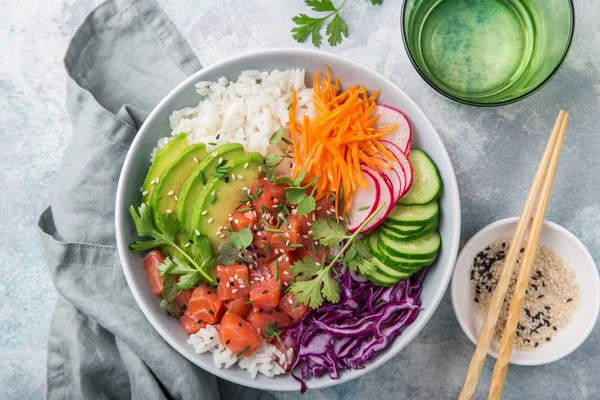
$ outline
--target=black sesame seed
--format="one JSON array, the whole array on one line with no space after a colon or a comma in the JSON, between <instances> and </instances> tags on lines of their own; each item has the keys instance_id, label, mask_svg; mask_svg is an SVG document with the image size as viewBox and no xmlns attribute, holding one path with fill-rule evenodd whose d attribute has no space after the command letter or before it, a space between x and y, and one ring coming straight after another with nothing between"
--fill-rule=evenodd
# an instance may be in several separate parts
<instances>
[{"instance_id":1,"label":"black sesame seed","mask_svg":"<svg viewBox=\"0 0 600 400\"><path fill-rule=\"evenodd\" d=\"M242 327L243 325L242 321L241 323L240 321L238 324L239 327Z\"/></svg>"},{"instance_id":2,"label":"black sesame seed","mask_svg":"<svg viewBox=\"0 0 600 400\"><path fill-rule=\"evenodd\" d=\"M182 310L185 311L187 308L187 304L185 304L182 306Z\"/></svg>"},{"instance_id":3,"label":"black sesame seed","mask_svg":"<svg viewBox=\"0 0 600 400\"><path fill-rule=\"evenodd\" d=\"M206 295L207 294L208 295L212 294L212 291L207 291Z\"/></svg>"},{"instance_id":4,"label":"black sesame seed","mask_svg":"<svg viewBox=\"0 0 600 400\"><path fill-rule=\"evenodd\" d=\"M268 292L268 290L265 290L261 293L263 294L267 294Z\"/></svg>"},{"instance_id":5,"label":"black sesame seed","mask_svg":"<svg viewBox=\"0 0 600 400\"><path fill-rule=\"evenodd\" d=\"M209 314L212 315L214 315L215 314L213 310L209 310Z\"/></svg>"},{"instance_id":6,"label":"black sesame seed","mask_svg":"<svg viewBox=\"0 0 600 400\"><path fill-rule=\"evenodd\" d=\"M267 239L266 235L265 237L264 235L262 238L263 241Z\"/></svg>"},{"instance_id":7,"label":"black sesame seed","mask_svg":"<svg viewBox=\"0 0 600 400\"><path fill-rule=\"evenodd\" d=\"M524 252L524 248L521 248L520 251L520 253L523 253Z\"/></svg>"},{"instance_id":8,"label":"black sesame seed","mask_svg":"<svg viewBox=\"0 0 600 400\"><path fill-rule=\"evenodd\" d=\"M571 298L569 298L565 301L568 302L569 302L573 299Z\"/></svg>"},{"instance_id":9,"label":"black sesame seed","mask_svg":"<svg viewBox=\"0 0 600 400\"><path fill-rule=\"evenodd\" d=\"M216 280L217 283L221 283L219 282L221 281L219 277L217 277Z\"/></svg>"},{"instance_id":10,"label":"black sesame seed","mask_svg":"<svg viewBox=\"0 0 600 400\"><path fill-rule=\"evenodd\" d=\"M475 296L474 301L477 303L479 303L479 299L476 297Z\"/></svg>"},{"instance_id":11,"label":"black sesame seed","mask_svg":"<svg viewBox=\"0 0 600 400\"><path fill-rule=\"evenodd\" d=\"M547 310L550 310L552 308L548 306L543 307Z\"/></svg>"},{"instance_id":12,"label":"black sesame seed","mask_svg":"<svg viewBox=\"0 0 600 400\"><path fill-rule=\"evenodd\" d=\"M230 342L230 340L228 340L224 343L229 344Z\"/></svg>"},{"instance_id":13,"label":"black sesame seed","mask_svg":"<svg viewBox=\"0 0 600 400\"><path fill-rule=\"evenodd\" d=\"M540 344L536 342L534 346L535 347L537 348L539 345Z\"/></svg>"},{"instance_id":14,"label":"black sesame seed","mask_svg":"<svg viewBox=\"0 0 600 400\"><path fill-rule=\"evenodd\" d=\"M544 295L540 295L539 294L538 299L540 299L544 297Z\"/></svg>"},{"instance_id":15,"label":"black sesame seed","mask_svg":"<svg viewBox=\"0 0 600 400\"><path fill-rule=\"evenodd\" d=\"M220 137L220 134L217 134L216 137L217 141Z\"/></svg>"},{"instance_id":16,"label":"black sesame seed","mask_svg":"<svg viewBox=\"0 0 600 400\"><path fill-rule=\"evenodd\" d=\"M275 309L276 312L280 313L281 311L277 306Z\"/></svg>"},{"instance_id":17,"label":"black sesame seed","mask_svg":"<svg viewBox=\"0 0 600 400\"><path fill-rule=\"evenodd\" d=\"M197 324L200 324L204 321L202 319L198 319L197 322Z\"/></svg>"},{"instance_id":18,"label":"black sesame seed","mask_svg":"<svg viewBox=\"0 0 600 400\"><path fill-rule=\"evenodd\" d=\"M546 337L546 341L550 341L552 339L550 337Z\"/></svg>"},{"instance_id":19,"label":"black sesame seed","mask_svg":"<svg viewBox=\"0 0 600 400\"><path fill-rule=\"evenodd\" d=\"M230 283L229 281L230 286L235 286L235 282L231 281Z\"/></svg>"},{"instance_id":20,"label":"black sesame seed","mask_svg":"<svg viewBox=\"0 0 600 400\"><path fill-rule=\"evenodd\" d=\"M554 326L551 328L555 331L557 331L557 327L555 326Z\"/></svg>"},{"instance_id":21,"label":"black sesame seed","mask_svg":"<svg viewBox=\"0 0 600 400\"><path fill-rule=\"evenodd\" d=\"M272 314L272 310L268 310L267 313L268 315Z\"/></svg>"},{"instance_id":22,"label":"black sesame seed","mask_svg":"<svg viewBox=\"0 0 600 400\"><path fill-rule=\"evenodd\" d=\"M258 312L261 313L263 312L263 308L259 308Z\"/></svg>"},{"instance_id":23,"label":"black sesame seed","mask_svg":"<svg viewBox=\"0 0 600 400\"><path fill-rule=\"evenodd\" d=\"M209 340L213 340L214 338L212 335L209 339Z\"/></svg>"},{"instance_id":24,"label":"black sesame seed","mask_svg":"<svg viewBox=\"0 0 600 400\"><path fill-rule=\"evenodd\" d=\"M224 179L225 183L228 183L229 182L229 178L227 175Z\"/></svg>"},{"instance_id":25,"label":"black sesame seed","mask_svg":"<svg viewBox=\"0 0 600 400\"><path fill-rule=\"evenodd\" d=\"M537 275L540 277L542 277L543 276L541 271L537 270L539 271L536 271Z\"/></svg>"}]
</instances>

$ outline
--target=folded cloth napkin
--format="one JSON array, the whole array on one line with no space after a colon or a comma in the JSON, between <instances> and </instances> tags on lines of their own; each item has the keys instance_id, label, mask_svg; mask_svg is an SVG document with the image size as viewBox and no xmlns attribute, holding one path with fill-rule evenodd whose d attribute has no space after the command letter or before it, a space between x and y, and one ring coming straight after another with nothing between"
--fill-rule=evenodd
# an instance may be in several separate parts
<instances>
[{"instance_id":1,"label":"folded cloth napkin","mask_svg":"<svg viewBox=\"0 0 600 400\"><path fill-rule=\"evenodd\" d=\"M73 139L63 157L50 207L40 216L39 225L47 262L53 281L60 295L52 321L48 346L47 395L49 399L114 399L119 398L154 399L271 399L270 395L221 380L195 366L170 347L152 327L134 301L122 272L115 242L114 212L117 181L129 146L149 111L177 84L202 67L191 49L153 0L111 0L101 5L88 16L71 41L65 60L68 77L66 105L73 128Z\"/></svg>"}]
</instances>

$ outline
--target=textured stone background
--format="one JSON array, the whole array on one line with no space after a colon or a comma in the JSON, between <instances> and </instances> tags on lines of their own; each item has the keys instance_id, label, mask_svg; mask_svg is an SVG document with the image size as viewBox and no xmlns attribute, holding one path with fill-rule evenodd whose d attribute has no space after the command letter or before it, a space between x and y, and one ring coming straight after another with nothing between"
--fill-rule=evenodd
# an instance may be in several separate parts
<instances>
[{"instance_id":1,"label":"textured stone background","mask_svg":"<svg viewBox=\"0 0 600 400\"><path fill-rule=\"evenodd\" d=\"M600 261L600 167L597 155L600 151L600 6L593 0L577 0L577 23L575 39L567 61L556 77L537 94L519 103L499 108L483 109L459 105L440 96L424 83L409 63L400 36L401 1L386 0L382 7L374 7L364 0L350 0L343 10L351 35L337 48L323 48L355 59L383 73L411 96L430 118L450 152L460 187L463 220L462 243L489 222L518 214L538 159L559 108L570 111L571 120L547 218L573 231L589 248L596 261ZM4 189L0 193L0 253L4 256L0 271L0 399L36 399L45 397L45 352L49 323L56 295L47 273L35 228L38 214L47 206L60 157L72 133L63 107L64 79L62 61L69 39L87 13L99 4L100 0L0 0L0 138L4 141L0 153L0 181ZM339 387L306 393L303 399L368 398L446 399L457 396L473 346L457 325L448 294L425 329L395 360L359 379ZM269 47L300 46L290 37L291 16L307 10L301 0L219 0L158 0L188 40L204 66L244 51ZM505 394L506 399L600 399L600 335L597 328L580 349L563 360L541 367L510 367ZM488 360L481 381L488 383L493 365ZM280 398L302 398L296 394L274 394ZM485 383L476 396L485 397Z\"/></svg>"}]
</instances>

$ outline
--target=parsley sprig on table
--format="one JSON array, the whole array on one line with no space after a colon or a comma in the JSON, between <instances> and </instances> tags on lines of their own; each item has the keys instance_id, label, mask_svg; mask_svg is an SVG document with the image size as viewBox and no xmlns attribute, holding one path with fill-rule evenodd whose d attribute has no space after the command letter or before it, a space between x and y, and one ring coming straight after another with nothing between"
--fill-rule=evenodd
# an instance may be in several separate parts
<instances>
[{"instance_id":1,"label":"parsley sprig on table","mask_svg":"<svg viewBox=\"0 0 600 400\"><path fill-rule=\"evenodd\" d=\"M336 262L344 255L343 262L344 267L347 266L362 273L368 273L374 269L368 247L364 241L365 239L356 240L357 236L364 228L386 205L385 203L378 207L374 213L367 218L353 234L349 235L345 228L335 221L324 219L316 220L312 227L312 237L320 243L329 246L339 246L345 239L346 242L334 258L324 267L325 255L321 263L317 262L314 258L308 256L301 260L296 261L291 267L291 271L296 280L292 283L290 290L296 297L299 302L309 305L313 309L320 307L325 299L333 303L340 302L340 289L339 282L332 276L331 272Z\"/></svg>"},{"instance_id":2,"label":"parsley sprig on table","mask_svg":"<svg viewBox=\"0 0 600 400\"><path fill-rule=\"evenodd\" d=\"M335 7L332 0L305 0L306 5L313 11L320 13L328 13L317 17L312 17L302 13L292 18L293 22L298 25L291 30L293 38L299 42L304 42L310 35L314 46L319 47L322 42L321 30L325 22L329 20L326 29L326 33L328 42L332 47L342 42L343 38L348 36L348 29L346 24L340 14L340 10L345 6L347 0L343 0L339 7ZM382 4L383 0L368 0L374 5L378 5Z\"/></svg>"}]
</instances>

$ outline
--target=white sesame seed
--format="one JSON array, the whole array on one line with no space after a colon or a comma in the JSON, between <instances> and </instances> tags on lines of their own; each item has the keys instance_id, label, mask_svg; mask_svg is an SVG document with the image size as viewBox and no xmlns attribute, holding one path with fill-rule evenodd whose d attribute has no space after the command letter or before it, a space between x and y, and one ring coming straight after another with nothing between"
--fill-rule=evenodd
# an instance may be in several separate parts
<instances>
[{"instance_id":1,"label":"white sesame seed","mask_svg":"<svg viewBox=\"0 0 600 400\"><path fill-rule=\"evenodd\" d=\"M234 219L234 221L237 225L238 224L241 222L237 219Z\"/></svg>"},{"instance_id":2,"label":"white sesame seed","mask_svg":"<svg viewBox=\"0 0 600 400\"><path fill-rule=\"evenodd\" d=\"M292 225L290 225L292 224L288 225L288 229L292 230L290 229L292 229Z\"/></svg>"},{"instance_id":3,"label":"white sesame seed","mask_svg":"<svg viewBox=\"0 0 600 400\"><path fill-rule=\"evenodd\" d=\"M156 181L156 184L160 183L159 182L159 177L157 177L155 181Z\"/></svg>"},{"instance_id":4,"label":"white sesame seed","mask_svg":"<svg viewBox=\"0 0 600 400\"><path fill-rule=\"evenodd\" d=\"M327 210L326 213L327 215L331 215L333 213L329 210Z\"/></svg>"},{"instance_id":5,"label":"white sesame seed","mask_svg":"<svg viewBox=\"0 0 600 400\"><path fill-rule=\"evenodd\" d=\"M178 196L176 195L175 194L174 198L177 203L178 201Z\"/></svg>"},{"instance_id":6,"label":"white sesame seed","mask_svg":"<svg viewBox=\"0 0 600 400\"><path fill-rule=\"evenodd\" d=\"M244 165L244 169L247 169L249 165L249 163L245 163Z\"/></svg>"},{"instance_id":7,"label":"white sesame seed","mask_svg":"<svg viewBox=\"0 0 600 400\"><path fill-rule=\"evenodd\" d=\"M283 275L284 275L288 276L289 274L289 272L287 271L283 271ZM291 303L291 298L290 301Z\"/></svg>"},{"instance_id":8,"label":"white sesame seed","mask_svg":"<svg viewBox=\"0 0 600 400\"><path fill-rule=\"evenodd\" d=\"M311 227L312 225L312 223L310 222L305 223L307 224L307 226Z\"/></svg>"},{"instance_id":9,"label":"white sesame seed","mask_svg":"<svg viewBox=\"0 0 600 400\"><path fill-rule=\"evenodd\" d=\"M211 193L211 195L213 198L216 194L216 192L214 189Z\"/></svg>"},{"instance_id":10,"label":"white sesame seed","mask_svg":"<svg viewBox=\"0 0 600 400\"><path fill-rule=\"evenodd\" d=\"M319 262L315 262L316 267L317 266L321 266L321 263Z\"/></svg>"},{"instance_id":11,"label":"white sesame seed","mask_svg":"<svg viewBox=\"0 0 600 400\"><path fill-rule=\"evenodd\" d=\"M245 186L241 189L244 191L247 191L248 189L249 188Z\"/></svg>"},{"instance_id":12,"label":"white sesame seed","mask_svg":"<svg viewBox=\"0 0 600 400\"><path fill-rule=\"evenodd\" d=\"M220 157L218 161L219 164L223 162L223 157Z\"/></svg>"},{"instance_id":13,"label":"white sesame seed","mask_svg":"<svg viewBox=\"0 0 600 400\"><path fill-rule=\"evenodd\" d=\"M218 153L216 152L214 152L210 155L212 155L212 157L217 157Z\"/></svg>"},{"instance_id":14,"label":"white sesame seed","mask_svg":"<svg viewBox=\"0 0 600 400\"><path fill-rule=\"evenodd\" d=\"M312 235L313 233L312 229L311 231L310 229L308 232L309 235Z\"/></svg>"},{"instance_id":15,"label":"white sesame seed","mask_svg":"<svg viewBox=\"0 0 600 400\"><path fill-rule=\"evenodd\" d=\"M197 230L194 231L197 236L201 235L200 234L199 230L195 229Z\"/></svg>"},{"instance_id":16,"label":"white sesame seed","mask_svg":"<svg viewBox=\"0 0 600 400\"><path fill-rule=\"evenodd\" d=\"M209 218L207 222L210 224L210 223L214 222L214 218Z\"/></svg>"},{"instance_id":17,"label":"white sesame seed","mask_svg":"<svg viewBox=\"0 0 600 400\"><path fill-rule=\"evenodd\" d=\"M251 189L247 189L247 194L250 195L251 193Z\"/></svg>"},{"instance_id":18,"label":"white sesame seed","mask_svg":"<svg viewBox=\"0 0 600 400\"><path fill-rule=\"evenodd\" d=\"M245 288L245 285L241 284L239 286L240 290L241 289Z\"/></svg>"},{"instance_id":19,"label":"white sesame seed","mask_svg":"<svg viewBox=\"0 0 600 400\"><path fill-rule=\"evenodd\" d=\"M290 260L288 256L285 256L285 261L287 262L291 261Z\"/></svg>"},{"instance_id":20,"label":"white sesame seed","mask_svg":"<svg viewBox=\"0 0 600 400\"><path fill-rule=\"evenodd\" d=\"M199 161L197 157L194 157L193 159L195 163L199 163Z\"/></svg>"},{"instance_id":21,"label":"white sesame seed","mask_svg":"<svg viewBox=\"0 0 600 400\"><path fill-rule=\"evenodd\" d=\"M172 190L168 192L168 196L170 196L174 195L174 191Z\"/></svg>"},{"instance_id":22,"label":"white sesame seed","mask_svg":"<svg viewBox=\"0 0 600 400\"><path fill-rule=\"evenodd\" d=\"M190 246L190 244L188 241L184 246L184 248L186 248Z\"/></svg>"},{"instance_id":23,"label":"white sesame seed","mask_svg":"<svg viewBox=\"0 0 600 400\"><path fill-rule=\"evenodd\" d=\"M287 232L283 235L288 238L291 236L289 236L289 232Z\"/></svg>"},{"instance_id":24,"label":"white sesame seed","mask_svg":"<svg viewBox=\"0 0 600 400\"><path fill-rule=\"evenodd\" d=\"M228 220L230 223L233 219L233 217L229 217Z\"/></svg>"},{"instance_id":25,"label":"white sesame seed","mask_svg":"<svg viewBox=\"0 0 600 400\"><path fill-rule=\"evenodd\" d=\"M172 214L173 212L173 210L169 209L167 209L166 212L168 214Z\"/></svg>"},{"instance_id":26,"label":"white sesame seed","mask_svg":"<svg viewBox=\"0 0 600 400\"><path fill-rule=\"evenodd\" d=\"M201 215L206 215L207 214L207 210L203 210L205 211L202 211Z\"/></svg>"},{"instance_id":27,"label":"white sesame seed","mask_svg":"<svg viewBox=\"0 0 600 400\"><path fill-rule=\"evenodd\" d=\"M237 279L238 279L238 274L235 274L234 276L234 280Z\"/></svg>"},{"instance_id":28,"label":"white sesame seed","mask_svg":"<svg viewBox=\"0 0 600 400\"><path fill-rule=\"evenodd\" d=\"M276 205L279 201L279 199L278 198L274 198L273 201Z\"/></svg>"},{"instance_id":29,"label":"white sesame seed","mask_svg":"<svg viewBox=\"0 0 600 400\"><path fill-rule=\"evenodd\" d=\"M235 293L239 290L237 289L233 289L232 292L233 295Z\"/></svg>"},{"instance_id":30,"label":"white sesame seed","mask_svg":"<svg viewBox=\"0 0 600 400\"><path fill-rule=\"evenodd\" d=\"M315 240L314 242L316 246L317 244L318 246L319 242Z\"/></svg>"},{"instance_id":31,"label":"white sesame seed","mask_svg":"<svg viewBox=\"0 0 600 400\"><path fill-rule=\"evenodd\" d=\"M285 245L288 246L289 246L290 241L288 240L287 239Z\"/></svg>"},{"instance_id":32,"label":"white sesame seed","mask_svg":"<svg viewBox=\"0 0 600 400\"><path fill-rule=\"evenodd\" d=\"M303 238L308 239L309 239L309 236L307 235L302 235Z\"/></svg>"},{"instance_id":33,"label":"white sesame seed","mask_svg":"<svg viewBox=\"0 0 600 400\"><path fill-rule=\"evenodd\" d=\"M141 195L146 196L148 193L148 191L145 191L141 193L143 194Z\"/></svg>"},{"instance_id":34,"label":"white sesame seed","mask_svg":"<svg viewBox=\"0 0 600 400\"><path fill-rule=\"evenodd\" d=\"M262 170L261 166L258 166L258 171L261 172L262 172Z\"/></svg>"},{"instance_id":35,"label":"white sesame seed","mask_svg":"<svg viewBox=\"0 0 600 400\"><path fill-rule=\"evenodd\" d=\"M293 304L293 301L291 297L289 298L288 299L289 304ZM288 271L283 271L286 272Z\"/></svg>"},{"instance_id":36,"label":"white sesame seed","mask_svg":"<svg viewBox=\"0 0 600 400\"><path fill-rule=\"evenodd\" d=\"M231 179L234 180L236 179L236 175L235 174L231 174Z\"/></svg>"},{"instance_id":37,"label":"white sesame seed","mask_svg":"<svg viewBox=\"0 0 600 400\"><path fill-rule=\"evenodd\" d=\"M238 173L237 178L241 180L245 178L241 175L239 174Z\"/></svg>"},{"instance_id":38,"label":"white sesame seed","mask_svg":"<svg viewBox=\"0 0 600 400\"><path fill-rule=\"evenodd\" d=\"M219 237L223 239L227 236L224 234L220 234Z\"/></svg>"}]
</instances>

